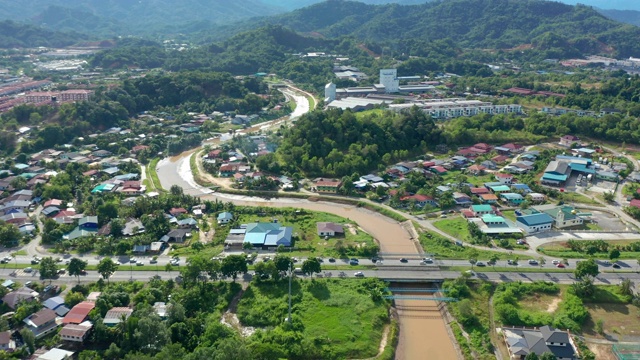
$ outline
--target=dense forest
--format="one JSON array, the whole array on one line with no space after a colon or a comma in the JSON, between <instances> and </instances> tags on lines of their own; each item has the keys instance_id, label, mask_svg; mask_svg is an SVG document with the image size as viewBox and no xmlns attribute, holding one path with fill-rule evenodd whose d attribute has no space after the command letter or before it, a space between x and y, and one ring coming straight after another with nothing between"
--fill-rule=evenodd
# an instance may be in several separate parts
<instances>
[{"instance_id":1,"label":"dense forest","mask_svg":"<svg viewBox=\"0 0 640 360\"><path fill-rule=\"evenodd\" d=\"M284 169L294 172L298 170L310 175L344 176L368 171L382 163L389 164L394 161L398 161L427 150L428 145L440 143L441 132L433 121L415 107L410 111L400 114L385 113L381 117L374 114L359 117L349 111L331 110L325 112L315 111L301 118L294 127L286 130L280 147L277 151L278 160Z\"/></svg>"},{"instance_id":2,"label":"dense forest","mask_svg":"<svg viewBox=\"0 0 640 360\"><path fill-rule=\"evenodd\" d=\"M267 24L280 24L301 32L318 33L330 38L348 35L364 40L376 40L399 52L409 52L412 56L420 47L408 47L402 39L411 39L409 43L427 43L435 40L450 38L463 48L483 48L506 49L533 44L535 50L548 57L571 56L583 54L610 53L615 56L627 57L637 53L640 47L636 40L640 34L640 29L611 20L589 7L580 5L572 6L556 2L536 0L459 0L427 2L420 5L405 6L393 4L375 6L351 1L331 0L285 14L244 23L213 31L217 35L225 35Z\"/></svg>"},{"instance_id":3,"label":"dense forest","mask_svg":"<svg viewBox=\"0 0 640 360\"><path fill-rule=\"evenodd\" d=\"M86 35L70 32L61 32L53 31L30 25L20 24L9 20L0 22L0 48L33 47L43 46L48 47L61 47L68 46L87 39Z\"/></svg>"}]
</instances>

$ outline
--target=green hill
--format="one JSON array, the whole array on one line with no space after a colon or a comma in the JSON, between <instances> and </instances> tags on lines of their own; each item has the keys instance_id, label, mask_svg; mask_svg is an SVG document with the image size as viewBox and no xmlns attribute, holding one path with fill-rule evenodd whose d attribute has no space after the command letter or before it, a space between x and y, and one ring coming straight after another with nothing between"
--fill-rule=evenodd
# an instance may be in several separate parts
<instances>
[{"instance_id":1,"label":"green hill","mask_svg":"<svg viewBox=\"0 0 640 360\"><path fill-rule=\"evenodd\" d=\"M37 47L41 46L50 47L59 47L68 46L87 39L87 36L71 32L61 32L53 31L30 25L20 24L10 21L2 21L0 24L0 48L29 47Z\"/></svg>"},{"instance_id":2,"label":"green hill","mask_svg":"<svg viewBox=\"0 0 640 360\"><path fill-rule=\"evenodd\" d=\"M509 49L524 46L542 50L557 49L558 55L597 54L607 54L617 56L629 56L640 53L640 29L634 26L623 24L607 18L590 7L580 5L572 6L556 2L537 0L453 0L429 2L419 5L369 5L357 2L338 0L330 0L285 14L239 24L231 28L217 30L221 34L234 30L239 31L268 24L278 24L289 27L299 32L314 33L330 38L349 35L365 40L388 43L392 47L408 41L430 42L443 39L450 39L462 48L474 48Z\"/></svg>"},{"instance_id":3,"label":"green hill","mask_svg":"<svg viewBox=\"0 0 640 360\"><path fill-rule=\"evenodd\" d=\"M171 32L181 33L185 30L190 31L194 24L200 24L195 30L200 30L211 27L215 24L229 23L257 16L266 16L279 13L283 10L263 3L259 0L178 0L76 0L72 1L60 0L0 0L0 20L9 19L15 21L28 22L34 25L47 27L56 30L65 30L70 29L87 33L98 37L112 34L123 35L146 35Z\"/></svg>"}]
</instances>

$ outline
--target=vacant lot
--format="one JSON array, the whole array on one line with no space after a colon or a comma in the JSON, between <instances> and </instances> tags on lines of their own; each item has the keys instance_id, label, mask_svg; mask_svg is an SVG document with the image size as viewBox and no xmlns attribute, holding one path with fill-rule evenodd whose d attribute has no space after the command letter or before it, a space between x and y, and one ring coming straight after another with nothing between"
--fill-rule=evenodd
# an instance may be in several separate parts
<instances>
[{"instance_id":1,"label":"vacant lot","mask_svg":"<svg viewBox=\"0 0 640 360\"><path fill-rule=\"evenodd\" d=\"M454 237L461 240L466 241L470 241L471 237L468 228L468 220L461 218L455 218L453 219L448 219L437 221L433 223L437 228Z\"/></svg>"},{"instance_id":2,"label":"vacant lot","mask_svg":"<svg viewBox=\"0 0 640 360\"><path fill-rule=\"evenodd\" d=\"M384 288L384 283L374 279L354 280L330 279L309 281L295 281L292 288L293 302L293 317L294 325L303 328L303 339L322 343L333 351L337 358L366 358L377 355L384 327L388 322L388 302L381 300L376 302L372 300L371 292ZM244 326L278 327L284 324L287 313L288 283L283 281L275 284L270 282L260 284L252 283L243 296L238 306L238 317Z\"/></svg>"}]
</instances>

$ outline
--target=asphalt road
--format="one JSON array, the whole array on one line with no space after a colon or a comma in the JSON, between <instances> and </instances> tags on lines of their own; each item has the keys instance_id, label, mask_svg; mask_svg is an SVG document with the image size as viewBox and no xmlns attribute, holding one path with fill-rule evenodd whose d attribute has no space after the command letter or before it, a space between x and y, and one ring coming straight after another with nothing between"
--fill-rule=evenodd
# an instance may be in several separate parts
<instances>
[{"instance_id":1,"label":"asphalt road","mask_svg":"<svg viewBox=\"0 0 640 360\"><path fill-rule=\"evenodd\" d=\"M458 271L440 271L437 267L425 268L396 268L373 270L344 270L344 277L353 278L357 272L362 272L365 278L370 277L377 277L389 281L437 281L458 278L462 273ZM575 278L572 273L554 273L540 272L532 273L510 272L488 272L484 273L475 271L472 277L497 282L509 282L520 281L524 282L543 281L549 281L557 283L569 284L574 282ZM164 280L174 279L179 275L179 271L175 270L171 272L159 271L135 271L131 272L125 269L115 272L111 277L109 281L128 281L132 279L142 281L147 281L157 275ZM605 273L600 275L595 279L596 284L605 285L615 285L628 278L637 283L640 281L640 273ZM48 283L50 280L41 280L37 271L26 273L22 270L0 269L0 278L16 280L21 282L32 281L43 281ZM67 284L72 285L78 281L75 276L64 275L51 281L55 284ZM86 276L80 276L80 282L84 283L97 281L101 276L95 271L88 271ZM334 278L339 277L340 271L323 271L320 276L325 277L330 273L330 277ZM238 277L237 281L251 281L251 272Z\"/></svg>"}]
</instances>

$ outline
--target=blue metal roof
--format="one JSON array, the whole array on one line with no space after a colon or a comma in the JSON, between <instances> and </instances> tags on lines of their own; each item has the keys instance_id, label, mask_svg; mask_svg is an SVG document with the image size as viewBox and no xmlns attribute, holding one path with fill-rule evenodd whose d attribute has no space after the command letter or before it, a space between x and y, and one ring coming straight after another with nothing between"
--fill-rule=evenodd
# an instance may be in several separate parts
<instances>
[{"instance_id":1,"label":"blue metal roof","mask_svg":"<svg viewBox=\"0 0 640 360\"><path fill-rule=\"evenodd\" d=\"M555 221L552 217L545 213L539 213L535 214L519 216L517 216L516 221L528 226L533 226L547 224L551 224Z\"/></svg>"},{"instance_id":2,"label":"blue metal roof","mask_svg":"<svg viewBox=\"0 0 640 360\"><path fill-rule=\"evenodd\" d=\"M554 181L563 182L567 180L567 175L561 175L549 173L544 173L542 180L547 180Z\"/></svg>"}]
</instances>

